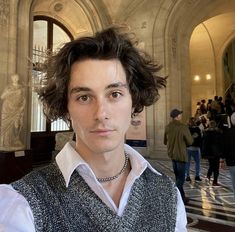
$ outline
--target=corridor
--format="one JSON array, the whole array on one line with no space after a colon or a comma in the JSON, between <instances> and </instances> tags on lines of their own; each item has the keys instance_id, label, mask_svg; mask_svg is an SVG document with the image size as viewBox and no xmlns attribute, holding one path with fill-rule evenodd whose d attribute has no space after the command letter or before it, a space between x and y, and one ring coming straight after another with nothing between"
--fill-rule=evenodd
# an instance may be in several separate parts
<instances>
[{"instance_id":1,"label":"corridor","mask_svg":"<svg viewBox=\"0 0 235 232\"><path fill-rule=\"evenodd\" d=\"M211 183L206 180L207 166L207 161L203 160L201 164L201 174L202 182L194 182L194 162L191 163L191 176L192 182L185 182L184 187L185 193L188 198L189 196L189 202L186 206L187 215L188 219L188 231L191 232L197 231L208 232L235 232L235 199L232 190L232 185L228 169L220 170L219 181L222 187L212 187ZM174 176L172 168L171 161L148 160L157 170L166 174L174 179Z\"/></svg>"}]
</instances>

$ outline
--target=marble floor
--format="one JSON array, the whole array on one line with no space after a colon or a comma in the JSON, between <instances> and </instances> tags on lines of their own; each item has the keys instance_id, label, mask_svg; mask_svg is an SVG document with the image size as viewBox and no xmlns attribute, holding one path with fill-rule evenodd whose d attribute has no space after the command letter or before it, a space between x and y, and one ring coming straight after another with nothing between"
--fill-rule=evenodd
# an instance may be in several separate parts
<instances>
[{"instance_id":1,"label":"marble floor","mask_svg":"<svg viewBox=\"0 0 235 232\"><path fill-rule=\"evenodd\" d=\"M187 203L186 208L187 215L188 221L188 231L191 232L197 231L208 232L235 232L235 200L232 189L232 185L228 169L220 170L219 180L218 182L222 185L219 187L213 187L212 184L207 181L206 176L208 165L206 160L203 160L201 164L201 174L202 182L194 182L194 164L192 161L191 168L191 182L185 182L184 186L185 194L189 199L189 203ZM150 162L157 170L166 174L174 179L174 174L172 168L171 161L162 160L149 160Z\"/></svg>"}]
</instances>

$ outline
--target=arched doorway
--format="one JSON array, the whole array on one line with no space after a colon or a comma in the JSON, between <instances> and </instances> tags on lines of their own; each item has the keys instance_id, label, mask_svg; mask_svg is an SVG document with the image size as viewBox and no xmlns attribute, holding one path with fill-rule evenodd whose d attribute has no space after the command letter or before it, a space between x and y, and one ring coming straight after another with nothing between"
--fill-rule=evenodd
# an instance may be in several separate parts
<instances>
[{"instance_id":1,"label":"arched doorway","mask_svg":"<svg viewBox=\"0 0 235 232\"><path fill-rule=\"evenodd\" d=\"M191 37L190 42L190 63L191 71L190 76L192 83L192 93L191 97L192 105L192 116L195 112L196 108L196 103L201 101L203 99L213 99L215 95L221 96L224 102L227 89L231 86L231 80L227 80L226 74L224 71L224 66L226 59L226 55L231 53L225 52L226 46L231 39L231 34L235 29L234 25L235 19L235 12L228 12L230 13L221 14L211 18L199 24L194 30ZM230 47L230 52L232 51ZM230 60L231 63L231 57Z\"/></svg>"},{"instance_id":2,"label":"arched doorway","mask_svg":"<svg viewBox=\"0 0 235 232\"><path fill-rule=\"evenodd\" d=\"M93 34L94 31L99 30L102 25L102 17L97 17L98 13L92 4L88 3L86 4L82 1L77 1L47 0L33 1L31 6L33 19L32 33L32 75L32 108L30 116L31 118L31 126L30 147L32 151L34 163L47 161L51 160L52 153L55 148L55 133L71 129L61 120L51 123L46 121L45 117L43 117L42 108L37 99L37 93L33 90L41 85L40 80L41 76L46 75L45 70L41 69L40 68L45 60L47 51L55 52L61 45L77 37L84 35Z\"/></svg>"},{"instance_id":3,"label":"arched doorway","mask_svg":"<svg viewBox=\"0 0 235 232\"><path fill-rule=\"evenodd\" d=\"M173 5L170 11L168 13L163 7L155 21L157 22L154 29L153 42L154 54L157 58L160 50L162 53L161 46L164 46L164 51L160 59L163 60L164 70L168 76L168 82L166 90L163 94L163 104L157 105L153 110L153 114L154 116L152 128L154 128L149 134L154 135L154 142L151 148L153 155L149 154L152 157L164 158L166 149L162 144L163 139L164 125L170 121L169 113L171 109L176 107L180 108L184 111L183 118L184 123L192 114L192 105L195 104L192 100L192 81L191 72L190 41L192 34L195 28L203 22L223 13L227 16L234 13L235 6L235 2L231 0L226 2L217 0L209 3L203 0L197 1L180 1ZM220 95L223 93L222 74L221 76L222 64L222 56L224 44L220 44L220 46L212 45L218 49L216 56L213 50L213 62L215 77L215 84L213 88L213 93ZM231 33L235 30L229 27L235 25L232 21L225 22L221 21L214 30L221 34L221 28L228 24L227 30ZM150 112L148 116L152 121L151 116L152 112Z\"/></svg>"}]
</instances>

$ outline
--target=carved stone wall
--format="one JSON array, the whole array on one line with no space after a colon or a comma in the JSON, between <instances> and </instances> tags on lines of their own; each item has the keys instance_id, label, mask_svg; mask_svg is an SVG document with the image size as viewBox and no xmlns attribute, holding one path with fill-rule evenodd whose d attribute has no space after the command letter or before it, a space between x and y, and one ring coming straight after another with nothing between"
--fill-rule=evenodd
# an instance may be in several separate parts
<instances>
[{"instance_id":1,"label":"carved stone wall","mask_svg":"<svg viewBox=\"0 0 235 232\"><path fill-rule=\"evenodd\" d=\"M217 0L180 0L176 1L168 0L161 0L157 1L147 0L143 1L139 0L122 0L118 1L114 0L83 0L79 1L51 0L0 0L0 95L9 82L11 74L18 73L22 83L28 83L26 90L27 107L25 110L22 138L27 147L29 147L30 123L30 82L31 78L29 58L32 52L32 29L33 15L46 15L55 18L68 28L75 37L104 27L112 23L122 23L126 24L135 32L137 37L144 46L145 50L153 56L161 64L163 64L163 68L160 74L164 76L168 75L168 84L165 90L160 91L161 97L157 104L147 109L147 134L148 154L154 158L160 157L158 152L165 149L162 142L163 138L164 126L170 121L169 114L170 110L174 107L178 107L184 110L184 121L191 113L191 90L189 52L189 44L191 35L195 27L207 19L223 13L231 11L235 6L235 0L229 0L225 1ZM220 61L225 45L221 44L216 61L216 75L221 74ZM218 79L216 89L221 92L223 90L218 86L222 81Z\"/></svg>"},{"instance_id":2,"label":"carved stone wall","mask_svg":"<svg viewBox=\"0 0 235 232\"><path fill-rule=\"evenodd\" d=\"M11 76L16 73L19 74L19 79L20 83L25 83L23 92L25 101L28 102L29 86L28 82L29 80L29 67L28 63L30 38L28 33L30 29L29 25L30 7L31 1L1 0L0 3L0 31L1 29L0 38L0 95L2 96L11 83ZM29 142L30 131L28 127L29 118L28 112L30 108L30 104L25 104L24 109L20 114L20 130L16 130L19 125L15 120L15 126L14 133L16 133L18 137L18 145L11 143L12 137L7 139L3 132L1 135L1 146L0 150L6 151L21 150L29 148ZM2 98L0 102L0 113L7 117L3 109L4 100ZM6 127L5 121L1 119L0 125L5 131ZM17 98L12 104L18 100ZM17 115L19 111L14 114Z\"/></svg>"},{"instance_id":3,"label":"carved stone wall","mask_svg":"<svg viewBox=\"0 0 235 232\"><path fill-rule=\"evenodd\" d=\"M10 2L6 0L1 0L0 3L0 28L1 32L3 32L4 30L5 33L0 33L0 42L1 40L0 47L0 55L1 53L0 60L0 93L2 92L4 87L7 82L7 77L6 77L8 66L8 52L9 44L8 40L9 28L9 24L10 6Z\"/></svg>"},{"instance_id":4,"label":"carved stone wall","mask_svg":"<svg viewBox=\"0 0 235 232\"><path fill-rule=\"evenodd\" d=\"M0 3L0 23L1 27L4 27L8 25L9 18L10 12L10 1L8 0L1 0Z\"/></svg>"}]
</instances>

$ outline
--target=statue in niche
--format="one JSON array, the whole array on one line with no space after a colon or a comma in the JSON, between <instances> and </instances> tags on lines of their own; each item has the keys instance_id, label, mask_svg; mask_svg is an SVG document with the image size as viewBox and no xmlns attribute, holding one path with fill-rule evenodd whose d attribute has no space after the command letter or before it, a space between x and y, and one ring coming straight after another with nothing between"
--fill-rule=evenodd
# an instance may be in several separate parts
<instances>
[{"instance_id":1,"label":"statue in niche","mask_svg":"<svg viewBox=\"0 0 235 232\"><path fill-rule=\"evenodd\" d=\"M12 83L8 86L7 86L0 97L2 107L1 108L1 115L0 138L0 150L7 151L11 151L24 149L24 145L20 139L20 133L22 129L23 125L23 118L25 107L26 102L25 95L25 90L23 86L19 82L19 74L15 74L11 76Z\"/></svg>"}]
</instances>

